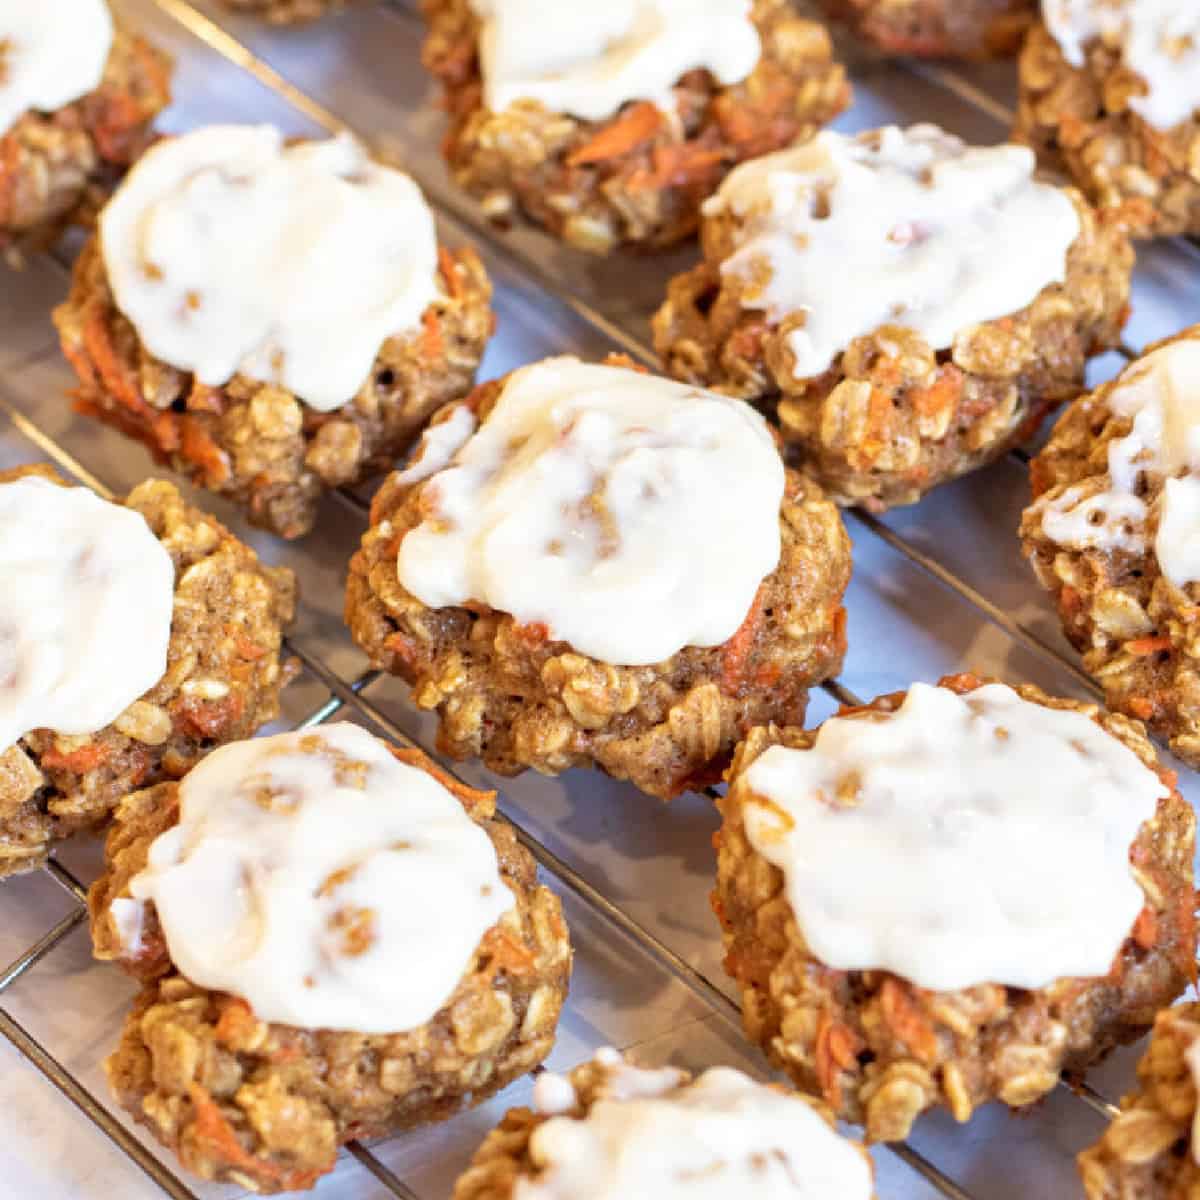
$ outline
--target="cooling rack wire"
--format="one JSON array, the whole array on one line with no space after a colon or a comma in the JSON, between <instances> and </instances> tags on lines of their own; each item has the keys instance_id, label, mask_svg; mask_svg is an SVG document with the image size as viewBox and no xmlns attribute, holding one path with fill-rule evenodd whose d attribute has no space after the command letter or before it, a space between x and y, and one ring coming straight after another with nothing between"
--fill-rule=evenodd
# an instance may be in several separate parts
<instances>
[{"instance_id":1,"label":"cooling rack wire","mask_svg":"<svg viewBox=\"0 0 1200 1200\"><path fill-rule=\"evenodd\" d=\"M576 276L562 274L529 247L538 244L527 236L499 235L487 227L470 201L454 192L426 155L419 163L411 145L399 157L422 185L451 241L475 241L502 267L507 286L547 295L591 346L620 350L649 365L656 361L645 337L645 308L632 314L599 302ZM86 921L86 885L73 870L53 858L42 870L68 897L68 913L0 970L0 1034L162 1190L177 1200L197 1200L197 1192L57 1055L13 1014L9 991ZM354 131L381 153L394 155L396 148L336 102L341 92L335 79L327 90L335 97L328 107L262 50L248 21L221 18L212 0L114 0L114 6L131 24L152 23L243 76L320 131ZM1014 610L1022 606L988 597L976 579L906 530L906 524L855 510L845 514L856 545L880 542L918 573L953 594L1021 650L1022 661L1042 663L1073 682L1077 693L1099 696L1099 691L1046 623ZM741 1020L736 1003L703 971L554 850L529 822L505 807L503 815L559 892L586 908L604 934L681 985L714 1021L738 1035ZM857 124L879 124L891 117L887 102L916 89L940 96L942 103L957 106L980 141L999 140L1011 122L1011 108L999 98L1012 83L985 69L986 87L956 70L938 65L911 63L884 66L840 46L857 83L871 82L866 101L879 108ZM303 640L292 638L286 649L302 663L308 692L324 697L288 727L309 728L337 717L353 717L399 744L418 744L368 693L379 672L347 672ZM114 492L82 459L81 447L70 448L29 406L0 391L0 412L32 455L41 455L105 497ZM973 1193L911 1144L901 1143L876 1149L897 1159L936 1194L955 1200L974 1200ZM387 1194L407 1200L427 1200L371 1148L352 1142L346 1151ZM1200 247L1177 238L1155 250L1161 270L1193 274L1200 265ZM1117 1111L1109 1099L1081 1078L1060 1085L1060 1091L1105 1119ZM385 0L378 19L408 26L405 44L415 48L419 37L413 3ZM426 96L415 55L395 65L396 79L410 95ZM366 524L367 505L361 495L343 490L334 497L356 529ZM834 679L823 686L831 704L858 704L859 695ZM1173 332L1189 320L1150 329L1142 342ZM1029 457L1020 451L1010 456L1009 469L1022 472ZM51 260L47 268L64 281L67 261ZM1129 359L1136 351L1124 344L1119 353ZM396 98L375 97L399 109Z\"/></svg>"}]
</instances>

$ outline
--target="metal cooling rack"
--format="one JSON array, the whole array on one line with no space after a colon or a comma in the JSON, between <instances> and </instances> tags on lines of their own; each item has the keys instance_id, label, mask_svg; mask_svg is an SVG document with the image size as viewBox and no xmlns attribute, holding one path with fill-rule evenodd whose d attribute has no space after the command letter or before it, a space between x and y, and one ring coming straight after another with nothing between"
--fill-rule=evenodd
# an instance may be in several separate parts
<instances>
[{"instance_id":1,"label":"metal cooling rack","mask_svg":"<svg viewBox=\"0 0 1200 1200\"><path fill-rule=\"evenodd\" d=\"M298 135L349 129L413 173L432 202L447 240L477 244L496 283L500 325L482 376L558 351L597 355L616 348L653 365L647 324L670 275L689 263L691 251L644 260L593 261L525 228L497 235L448 181L437 154L442 123L417 57L422 30L410 3L365 4L309 29L279 31L224 13L213 0L111 0L120 17L177 55L178 69L170 129L216 120L269 120ZM550 1067L566 1068L603 1042L698 1068L720 1060L763 1075L766 1067L741 1037L737 1003L719 965L719 936L706 905L714 821L709 797L685 797L666 809L597 773L573 772L558 781L529 777L500 782L502 812L563 899L578 954L575 982ZM1014 529L1028 494L1024 455L1017 453L986 471L938 490L919 506L886 515L846 514L855 545L855 578L848 595L851 646L842 675L814 696L809 719L821 720L841 704L966 666L1078 696L1096 696L1018 551ZM66 844L44 870L0 885L0 1019L0 1032L121 1154L104 1158L103 1141L82 1133L79 1154L103 1161L87 1178L119 1181L122 1191L93 1190L69 1162L51 1165L72 1181L54 1195L166 1195L182 1200L242 1193L180 1177L171 1159L108 1102L98 1065L114 1044L132 986L88 958L85 884L98 871L98 847L85 841ZM1063 1085L1028 1119L992 1105L959 1129L941 1113L923 1118L909 1143L875 1149L880 1196L977 1200L1014 1194L1079 1194L1070 1156L1095 1138L1114 1108L1108 1098L1129 1082L1134 1051L1117 1054L1085 1080ZM287 646L304 667L277 728L305 728L336 718L357 720L398 742L432 748L432 724L403 703L401 687L367 669L340 621L342 572L365 524L368 489L331 496L315 533L301 545L285 545L245 527L237 512L205 493L196 496L271 561L293 566L302 581L301 613ZM42 457L104 495L122 492L151 471L144 456L119 436L73 416L63 396L71 381L46 317L65 289L67 260L46 257L0 282L0 466ZM976 142L1000 141L1010 124L1014 67L1005 63L961 72L940 65L882 63L846 44L838 47L856 82L857 104L837 124L846 130L930 118ZM528 1092L527 1083L444 1125L367 1146L352 1143L316 1192L329 1200L442 1198L487 1127ZM1147 342L1200 320L1199 248L1175 239L1141 249L1126 358ZM19 1136L4 1123L14 1100L0 1092L0 1142L19 1166ZM0 1195L26 1196L21 1189L0 1150ZM36 1076L24 1070L16 1097L35 1108ZM1092 383L1120 368L1119 354L1094 365ZM490 783L485 772L466 764L455 771L475 785ZM1183 772L1183 790L1200 796L1191 773ZM69 1108L50 1116L71 1125Z\"/></svg>"}]
</instances>

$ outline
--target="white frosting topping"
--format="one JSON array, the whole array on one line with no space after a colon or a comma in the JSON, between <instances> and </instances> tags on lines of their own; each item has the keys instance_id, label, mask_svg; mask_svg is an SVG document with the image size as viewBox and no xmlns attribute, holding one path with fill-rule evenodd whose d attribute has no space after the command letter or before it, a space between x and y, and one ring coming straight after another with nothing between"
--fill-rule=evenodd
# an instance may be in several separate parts
<instances>
[{"instance_id":1,"label":"white frosting topping","mask_svg":"<svg viewBox=\"0 0 1200 1200\"><path fill-rule=\"evenodd\" d=\"M1130 432L1108 445L1108 486L1099 492L1078 484L1037 502L1044 533L1060 545L1081 549L1122 550L1138 554L1147 552L1147 525L1151 510L1138 494L1140 480L1165 481L1159 500L1159 522L1153 547L1163 574L1178 587L1200 580L1200 336L1164 345L1133 363L1122 373L1106 400L1115 415L1134 419Z\"/></svg>"},{"instance_id":2,"label":"white frosting topping","mask_svg":"<svg viewBox=\"0 0 1200 1200\"><path fill-rule=\"evenodd\" d=\"M153 355L216 388L239 372L256 381L281 384L315 409L328 412L352 400L367 378L382 344L390 337L416 330L426 307L437 297L437 241L432 215L415 183L406 175L373 162L359 144L347 136L286 146L282 133L270 126L213 126L161 142L141 158L100 216L100 234L105 266L117 304Z\"/></svg>"},{"instance_id":3,"label":"white frosting topping","mask_svg":"<svg viewBox=\"0 0 1200 1200\"><path fill-rule=\"evenodd\" d=\"M28 477L0 485L0 634L0 749L7 749L32 730L42 728L69 735L93 733L104 728L161 679L166 670L174 601L174 568L170 557L139 513L102 500L85 488L63 488L41 478Z\"/></svg>"},{"instance_id":4,"label":"white frosting topping","mask_svg":"<svg viewBox=\"0 0 1200 1200\"><path fill-rule=\"evenodd\" d=\"M538 1174L517 1179L513 1200L628 1200L650 1196L657 1200L722 1200L751 1196L758 1200L870 1200L872 1175L864 1157L800 1098L773 1090L730 1068L714 1068L688 1084L673 1070L647 1072L625 1065L615 1068L625 1094L603 1093L584 1118L553 1116L535 1129L530 1142L530 1154ZM561 1104L566 1098L556 1086L551 1097Z\"/></svg>"},{"instance_id":5,"label":"white frosting topping","mask_svg":"<svg viewBox=\"0 0 1200 1200\"><path fill-rule=\"evenodd\" d=\"M1104 977L1146 900L1128 861L1131 843L1167 789L1131 750L1080 713L1054 710L1023 700L1009 687L993 683L961 696L945 688L914 684L899 710L886 718L835 718L825 723L808 752L773 745L743 775L746 831L753 846L785 875L787 898L812 953L835 970L888 970L926 989L949 990L990 983L1038 989L1061 977Z\"/></svg>"},{"instance_id":6,"label":"white frosting topping","mask_svg":"<svg viewBox=\"0 0 1200 1200\"><path fill-rule=\"evenodd\" d=\"M430 608L479 601L526 624L545 624L551 639L565 641L581 653L618 665L660 663L687 645L715 646L732 636L744 620L762 580L776 567L780 556L779 511L784 486L784 469L765 422L744 403L628 369L556 358L513 372L488 418L458 452L452 465L425 484L426 519L402 540L397 566L401 583Z\"/></svg>"},{"instance_id":7,"label":"white frosting topping","mask_svg":"<svg viewBox=\"0 0 1200 1200\"><path fill-rule=\"evenodd\" d=\"M513 906L513 895L500 877L494 845L452 794L426 771L398 762L383 743L353 724L331 724L313 730L230 744L211 753L181 782L179 823L152 842L147 868L130 883L134 898L153 901L173 962L192 982L246 999L259 1018L304 1027L382 1033L410 1031L431 1019L452 995L484 934Z\"/></svg>"},{"instance_id":8,"label":"white frosting topping","mask_svg":"<svg viewBox=\"0 0 1200 1200\"><path fill-rule=\"evenodd\" d=\"M751 0L603 0L599 3L548 3L544 0L471 0L471 6L481 20L480 55L487 108L498 113L519 100L536 100L550 110L594 121L610 118L627 101L648 100L667 112L675 112L672 88L685 73L698 68L708 69L722 86L742 81L755 69L761 55L761 41L751 18Z\"/></svg>"},{"instance_id":9,"label":"white frosting topping","mask_svg":"<svg viewBox=\"0 0 1200 1200\"><path fill-rule=\"evenodd\" d=\"M1035 159L1030 149L1013 145L975 148L929 124L902 130L893 126L852 138L829 130L800 145L747 162L733 171L703 210L710 217L727 213L739 219L735 250L720 269L751 284L742 305L765 311L772 322L803 312L807 321L787 336L798 379L821 375L853 340L889 323L915 329L937 350L949 348L960 330L1022 310L1046 287L1065 279L1067 251L1079 233L1079 218L1067 194L1033 179Z\"/></svg>"},{"instance_id":10,"label":"white frosting topping","mask_svg":"<svg viewBox=\"0 0 1200 1200\"><path fill-rule=\"evenodd\" d=\"M0 133L6 132L28 109L51 113L94 91L102 80L114 37L113 21L105 0L0 0Z\"/></svg>"},{"instance_id":11,"label":"white frosting topping","mask_svg":"<svg viewBox=\"0 0 1200 1200\"><path fill-rule=\"evenodd\" d=\"M397 474L397 482L411 486L448 467L456 453L475 431L477 423L474 413L464 404L458 404L445 419L426 428L408 466Z\"/></svg>"},{"instance_id":12,"label":"white frosting topping","mask_svg":"<svg viewBox=\"0 0 1200 1200\"><path fill-rule=\"evenodd\" d=\"M1059 45L1066 60L1075 67L1084 66L1086 44L1097 37L1120 52L1123 65L1137 74L1146 83L1145 93L1129 97L1129 107L1150 124L1163 131L1190 119L1200 107L1200 8L1186 0L1043 0L1043 13L1046 26Z\"/></svg>"}]
</instances>

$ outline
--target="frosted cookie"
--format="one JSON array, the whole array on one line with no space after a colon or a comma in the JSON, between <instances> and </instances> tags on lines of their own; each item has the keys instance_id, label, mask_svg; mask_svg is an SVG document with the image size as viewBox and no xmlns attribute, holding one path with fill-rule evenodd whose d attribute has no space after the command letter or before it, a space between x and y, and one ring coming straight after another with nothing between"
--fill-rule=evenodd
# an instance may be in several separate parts
<instances>
[{"instance_id":1,"label":"frosted cookie","mask_svg":"<svg viewBox=\"0 0 1200 1200\"><path fill-rule=\"evenodd\" d=\"M350 138L291 143L270 126L212 126L161 143L144 157L100 215L99 232L76 264L70 297L53 314L65 352L80 378L79 407L145 442L156 457L243 506L251 520L289 538L310 530L321 493L391 464L438 406L467 392L493 325L490 284L478 256L469 247L452 254L438 243L432 214L410 177L375 162Z\"/></svg>"},{"instance_id":2,"label":"frosted cookie","mask_svg":"<svg viewBox=\"0 0 1200 1200\"><path fill-rule=\"evenodd\" d=\"M220 0L226 7L236 12L258 16L275 25L293 25L307 23L346 6L349 0Z\"/></svg>"},{"instance_id":3,"label":"frosted cookie","mask_svg":"<svg viewBox=\"0 0 1200 1200\"><path fill-rule=\"evenodd\" d=\"M294 614L295 582L289 569L267 567L215 520L187 504L170 483L147 480L120 503L110 503L40 467L0 472L0 573L8 582L0 591L0 680L0 877L41 865L55 841L105 822L120 798L135 788L178 777L213 746L249 735L279 713L278 696L292 672L280 664L281 631Z\"/></svg>"},{"instance_id":4,"label":"frosted cookie","mask_svg":"<svg viewBox=\"0 0 1200 1200\"><path fill-rule=\"evenodd\" d=\"M1200 233L1200 182L1195 171L1200 148L1200 12L1195 5L1171 0L1042 0L1042 21L1033 27L1020 57L1019 105L1013 137L1032 146L1046 165L1067 172L1093 204L1115 208L1134 237Z\"/></svg>"},{"instance_id":5,"label":"frosted cookie","mask_svg":"<svg viewBox=\"0 0 1200 1200\"><path fill-rule=\"evenodd\" d=\"M309 1187L333 1167L339 1145L451 1116L533 1068L550 1050L570 971L571 953L558 899L537 883L535 864L509 827L494 820L494 793L475 792L445 776L419 752L395 750L355 725L335 724L222 747L179 782L134 793L121 802L107 845L108 869L88 895L96 955L117 962L145 983L106 1070L117 1099L194 1173L266 1193Z\"/></svg>"},{"instance_id":6,"label":"frosted cookie","mask_svg":"<svg viewBox=\"0 0 1200 1200\"><path fill-rule=\"evenodd\" d=\"M488 217L504 223L521 213L575 247L602 254L622 245L655 248L678 242L696 230L699 206L734 164L810 135L849 104L851 90L822 25L797 15L787 0L614 0L599 4L544 4L534 0L422 0L430 30L423 59L443 87L451 125L443 148L457 183L479 197Z\"/></svg>"},{"instance_id":7,"label":"frosted cookie","mask_svg":"<svg viewBox=\"0 0 1200 1200\"><path fill-rule=\"evenodd\" d=\"M564 356L520 369L439 415L409 468L390 477L373 502L370 527L351 563L345 614L353 635L375 664L406 679L416 704L441 715L440 748L456 757L476 756L503 775L531 767L549 774L592 763L662 799L716 778L742 732L755 723L802 719L810 686L836 672L845 649L843 594L850 572L849 544L837 511L812 484L785 469L763 419L740 403L631 369L617 360L597 366Z\"/></svg>"},{"instance_id":8,"label":"frosted cookie","mask_svg":"<svg viewBox=\"0 0 1200 1200\"><path fill-rule=\"evenodd\" d=\"M819 0L827 15L846 24L855 35L887 54L964 59L985 59L1015 54L1036 10L1036 0Z\"/></svg>"},{"instance_id":9,"label":"frosted cookie","mask_svg":"<svg viewBox=\"0 0 1200 1200\"><path fill-rule=\"evenodd\" d=\"M1121 1100L1121 1110L1097 1143L1078 1156L1078 1166L1088 1200L1189 1200L1200 1191L1200 1122L1197 1117L1200 1082L1200 1004L1185 1003L1161 1012L1156 1019L1149 1046L1137 1069L1138 1087Z\"/></svg>"},{"instance_id":10,"label":"frosted cookie","mask_svg":"<svg viewBox=\"0 0 1200 1200\"><path fill-rule=\"evenodd\" d=\"M0 7L0 249L37 248L52 241L69 222L83 219L150 141L152 120L169 101L170 60L140 37L116 28L106 0L10 0Z\"/></svg>"},{"instance_id":11,"label":"frosted cookie","mask_svg":"<svg viewBox=\"0 0 1200 1200\"><path fill-rule=\"evenodd\" d=\"M704 262L670 282L667 301L654 318L655 344L671 375L747 399L775 417L794 462L840 502L878 509L914 502L935 485L981 467L1033 432L1047 411L1082 390L1086 357L1116 344L1127 309L1133 253L1121 231L1100 222L1079 195L1037 181L1031 152L1011 145L976 149L930 125L891 127L853 137L827 131L799 146L739 167L704 206Z\"/></svg>"},{"instance_id":12,"label":"frosted cookie","mask_svg":"<svg viewBox=\"0 0 1200 1200\"><path fill-rule=\"evenodd\" d=\"M1146 722L1184 762L1200 766L1200 672L1194 654L1200 575L1200 450L1200 326L1152 346L1116 378L1069 407L1030 470L1035 500L1020 523L1023 548L1043 586L1052 593L1069 640L1083 653L1083 665L1104 689L1108 706Z\"/></svg>"},{"instance_id":13,"label":"frosted cookie","mask_svg":"<svg viewBox=\"0 0 1200 1200\"><path fill-rule=\"evenodd\" d=\"M735 1069L714 1067L695 1079L675 1068L646 1070L629 1064L615 1050L604 1049L565 1077L544 1072L535 1083L532 1108L511 1109L484 1142L454 1188L452 1200L630 1200L634 1197L654 1197L658 1200L710 1200L754 1196L769 1200L873 1200L873 1169L863 1148L836 1133L827 1111L819 1104L754 1081Z\"/></svg>"},{"instance_id":14,"label":"frosted cookie","mask_svg":"<svg viewBox=\"0 0 1200 1200\"><path fill-rule=\"evenodd\" d=\"M1052 699L1037 690L955 676L844 711L816 730L758 728L738 749L723 800L714 907L724 929L726 968L740 986L746 1032L801 1089L822 1096L838 1117L864 1126L868 1140L903 1140L921 1112L938 1105L963 1123L986 1101L1024 1107L1049 1092L1064 1071L1080 1072L1115 1046L1141 1037L1156 1011L1195 980L1193 858L1195 818L1137 723L1080 702Z\"/></svg>"}]
</instances>

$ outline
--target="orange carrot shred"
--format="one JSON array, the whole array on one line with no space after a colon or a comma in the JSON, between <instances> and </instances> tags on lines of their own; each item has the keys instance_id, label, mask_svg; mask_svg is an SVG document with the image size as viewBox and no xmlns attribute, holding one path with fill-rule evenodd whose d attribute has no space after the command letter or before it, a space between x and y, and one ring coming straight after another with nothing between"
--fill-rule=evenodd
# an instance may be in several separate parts
<instances>
[{"instance_id":1,"label":"orange carrot shred","mask_svg":"<svg viewBox=\"0 0 1200 1200\"><path fill-rule=\"evenodd\" d=\"M764 583L759 588L744 620L729 640L724 643L721 655L719 685L721 691L728 695L735 694L743 681L747 663L763 615Z\"/></svg>"},{"instance_id":2,"label":"orange carrot shred","mask_svg":"<svg viewBox=\"0 0 1200 1200\"><path fill-rule=\"evenodd\" d=\"M656 105L647 101L641 101L627 108L615 119L601 128L594 136L571 154L567 161L570 166L586 165L616 158L627 154L653 137L658 131L662 123L662 114Z\"/></svg>"},{"instance_id":3,"label":"orange carrot shred","mask_svg":"<svg viewBox=\"0 0 1200 1200\"><path fill-rule=\"evenodd\" d=\"M1162 650L1169 650L1172 645L1170 635L1154 635L1131 640L1125 644L1125 649L1134 656L1146 656Z\"/></svg>"}]
</instances>

